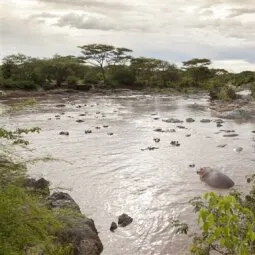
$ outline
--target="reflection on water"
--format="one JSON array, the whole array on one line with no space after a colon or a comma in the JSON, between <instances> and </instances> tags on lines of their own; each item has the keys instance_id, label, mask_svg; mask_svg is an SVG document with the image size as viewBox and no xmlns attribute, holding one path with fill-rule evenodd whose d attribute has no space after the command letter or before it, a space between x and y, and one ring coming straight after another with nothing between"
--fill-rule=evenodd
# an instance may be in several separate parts
<instances>
[{"instance_id":1,"label":"reflection on water","mask_svg":"<svg viewBox=\"0 0 255 255\"><path fill-rule=\"evenodd\" d=\"M94 219L102 241L104 245L104 255L129 255L138 254L147 255L185 254L189 240L184 236L175 236L169 220L173 217L178 217L194 226L194 216L190 207L187 202L194 196L213 189L200 182L196 172L197 168L201 166L215 166L220 168L232 178L240 189L245 189L245 175L254 173L254 134L250 131L255 130L255 123L247 123L239 124L227 119L221 128L217 128L215 122L207 123L199 123L202 118L212 118L208 105L208 98L204 96L176 97L143 95L89 96L78 95L61 99L53 98L41 101L39 106L34 109L21 114L8 117L3 117L0 121L9 127L25 127L38 126L42 128L42 132L37 135L27 135L31 143L30 148L36 148L32 151L20 149L20 154L27 158L51 155L59 161L42 162L29 166L29 171L32 176L48 178L51 182L53 189L61 188L67 189L78 203L85 214ZM111 222L117 220L117 216L125 212L135 219L132 224L125 228L119 228L114 234L109 231ZM176 128L177 124L162 122L167 118L176 118L184 120L183 124L187 129ZM224 137L220 129L234 129L239 136L232 138ZM157 128L168 129L176 129L175 133L159 133L152 130ZM158 150L151 151L147 150L140 150L149 146L157 146ZM178 140L181 145L176 147L170 145L171 140ZM57 134L61 131L69 131L70 136L61 136ZM195 118L195 123L185 123L187 117ZM65 108L58 108L54 105L65 102ZM243 146L244 150L238 153L233 149ZM84 134L85 129L93 130L91 134ZM160 138L160 142L156 144L152 138ZM83 119L84 123L77 123L76 119ZM223 148L216 147L221 144L228 144ZM194 163L196 167L191 169L189 165ZM53 116L61 115L59 121ZM112 137L107 134L113 132ZM190 138L185 136L191 134Z\"/></svg>"}]
</instances>

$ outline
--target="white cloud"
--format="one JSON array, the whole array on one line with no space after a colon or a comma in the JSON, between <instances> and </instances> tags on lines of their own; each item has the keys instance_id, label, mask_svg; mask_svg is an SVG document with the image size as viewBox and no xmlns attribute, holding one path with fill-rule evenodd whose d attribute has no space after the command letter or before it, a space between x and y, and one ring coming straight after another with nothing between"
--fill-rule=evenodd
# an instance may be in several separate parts
<instances>
[{"instance_id":1,"label":"white cloud","mask_svg":"<svg viewBox=\"0 0 255 255\"><path fill-rule=\"evenodd\" d=\"M190 1L182 0L128 0L46 0L16 0L10 1L0 0L2 8L0 11L1 15L1 51L2 56L18 51L35 56L48 56L55 53L66 54L78 54L79 51L76 46L91 43L104 43L127 47L133 49L135 55L143 55L162 58L175 62L180 62L195 57L206 57L218 61L245 61L247 69L254 67L255 59L255 33L254 0L194 0Z\"/></svg>"}]
</instances>

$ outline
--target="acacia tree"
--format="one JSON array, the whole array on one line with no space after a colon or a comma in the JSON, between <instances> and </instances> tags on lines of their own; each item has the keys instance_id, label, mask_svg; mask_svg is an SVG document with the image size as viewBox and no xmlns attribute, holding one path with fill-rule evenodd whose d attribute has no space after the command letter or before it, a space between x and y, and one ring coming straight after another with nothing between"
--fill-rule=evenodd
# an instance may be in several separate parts
<instances>
[{"instance_id":1,"label":"acacia tree","mask_svg":"<svg viewBox=\"0 0 255 255\"><path fill-rule=\"evenodd\" d=\"M187 71L190 75L192 78L196 86L200 84L199 83L211 77L211 73L208 67L211 63L212 62L208 59L204 58L204 59L195 58L188 61L183 62L183 69Z\"/></svg>"},{"instance_id":2,"label":"acacia tree","mask_svg":"<svg viewBox=\"0 0 255 255\"><path fill-rule=\"evenodd\" d=\"M79 47L82 51L83 56L78 58L81 59L85 63L91 64L91 65L99 67L105 84L106 83L105 66L111 64L113 65L126 63L125 62L132 57L126 54L133 51L132 50L125 48L117 48L111 45L99 44L87 44L89 45L79 46Z\"/></svg>"}]
</instances>

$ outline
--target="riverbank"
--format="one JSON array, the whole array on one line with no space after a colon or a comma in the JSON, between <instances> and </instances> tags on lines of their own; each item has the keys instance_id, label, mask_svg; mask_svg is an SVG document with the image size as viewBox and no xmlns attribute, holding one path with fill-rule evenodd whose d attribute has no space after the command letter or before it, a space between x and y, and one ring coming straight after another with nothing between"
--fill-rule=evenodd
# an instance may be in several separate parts
<instances>
[{"instance_id":1,"label":"riverbank","mask_svg":"<svg viewBox=\"0 0 255 255\"><path fill-rule=\"evenodd\" d=\"M93 220L88 218L82 214L79 207L69 194L61 192L56 192L50 195L50 183L43 178L37 180L27 177L27 173L26 165L16 162L9 158L4 154L0 154L0 216L1 220L0 225L0 248L1 254L12 254L17 255L21 254L28 255L37 255L41 254L48 255L68 255L72 254L77 255L98 255L102 252L103 247Z\"/></svg>"}]
</instances>

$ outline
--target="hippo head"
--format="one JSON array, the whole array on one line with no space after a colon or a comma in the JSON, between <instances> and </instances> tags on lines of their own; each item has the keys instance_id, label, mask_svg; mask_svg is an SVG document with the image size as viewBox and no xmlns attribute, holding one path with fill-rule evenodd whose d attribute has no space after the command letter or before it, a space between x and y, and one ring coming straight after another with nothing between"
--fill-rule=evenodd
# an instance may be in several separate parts
<instances>
[{"instance_id":1,"label":"hippo head","mask_svg":"<svg viewBox=\"0 0 255 255\"><path fill-rule=\"evenodd\" d=\"M201 167L197 172L198 176L199 174L201 178L203 176L206 174L207 174L210 169L209 167Z\"/></svg>"}]
</instances>

